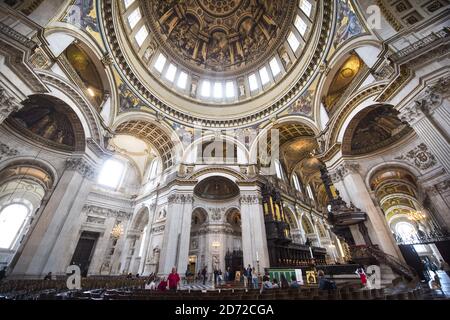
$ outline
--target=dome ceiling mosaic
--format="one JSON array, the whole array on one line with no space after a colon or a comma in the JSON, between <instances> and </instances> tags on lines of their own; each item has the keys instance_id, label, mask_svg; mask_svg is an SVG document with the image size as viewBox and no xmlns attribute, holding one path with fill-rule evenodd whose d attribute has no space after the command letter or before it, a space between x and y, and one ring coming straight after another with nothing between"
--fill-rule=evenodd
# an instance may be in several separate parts
<instances>
[{"instance_id":1,"label":"dome ceiling mosaic","mask_svg":"<svg viewBox=\"0 0 450 320\"><path fill-rule=\"evenodd\" d=\"M212 127L236 127L261 121L284 109L305 90L319 70L330 44L329 31L332 25L332 3L313 0L281 0L277 1L261 0L188 0L180 1L132 0L116 1L105 0L105 21L111 21L115 23L105 23L105 39L121 76L142 100L144 104L181 123L195 123Z\"/></svg>"},{"instance_id":2,"label":"dome ceiling mosaic","mask_svg":"<svg viewBox=\"0 0 450 320\"><path fill-rule=\"evenodd\" d=\"M295 1L280 0L276 1L229 0L215 1L210 0L164 1L152 0L147 2L145 6L146 11L145 15L150 18L151 33L157 34L158 43L168 53L184 66L199 73L206 72L223 76L229 74L242 73L246 71L255 69L265 62L270 54L286 35L292 21L293 12L295 12Z\"/></svg>"}]
</instances>

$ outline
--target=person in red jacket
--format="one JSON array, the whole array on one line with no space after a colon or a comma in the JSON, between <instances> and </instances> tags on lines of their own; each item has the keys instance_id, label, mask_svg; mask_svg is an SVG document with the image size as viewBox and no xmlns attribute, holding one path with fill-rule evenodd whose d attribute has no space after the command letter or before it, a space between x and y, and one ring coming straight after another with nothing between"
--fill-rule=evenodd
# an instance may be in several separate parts
<instances>
[{"instance_id":1,"label":"person in red jacket","mask_svg":"<svg viewBox=\"0 0 450 320\"><path fill-rule=\"evenodd\" d=\"M180 278L177 272L176 273L176 268L174 267L168 277L169 289L172 290L176 291L177 290L180 279Z\"/></svg>"},{"instance_id":2,"label":"person in red jacket","mask_svg":"<svg viewBox=\"0 0 450 320\"><path fill-rule=\"evenodd\" d=\"M166 282L165 278L163 278L158 285L157 289L159 290L157 291L165 291L167 287L167 280Z\"/></svg>"}]
</instances>

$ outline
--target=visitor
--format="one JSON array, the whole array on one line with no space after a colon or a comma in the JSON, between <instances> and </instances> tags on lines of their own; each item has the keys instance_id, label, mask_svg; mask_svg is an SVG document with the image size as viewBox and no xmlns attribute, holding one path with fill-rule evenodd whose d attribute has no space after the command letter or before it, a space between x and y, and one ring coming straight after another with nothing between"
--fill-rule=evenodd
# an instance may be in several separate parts
<instances>
[{"instance_id":1,"label":"visitor","mask_svg":"<svg viewBox=\"0 0 450 320\"><path fill-rule=\"evenodd\" d=\"M263 287L263 289L272 289L273 285L272 286L272 282L271 282L269 277L264 276Z\"/></svg>"},{"instance_id":2,"label":"visitor","mask_svg":"<svg viewBox=\"0 0 450 320\"><path fill-rule=\"evenodd\" d=\"M447 262L442 259L440 259L440 270L441 270L445 272L446 272L446 273L450 278L450 266Z\"/></svg>"},{"instance_id":3,"label":"visitor","mask_svg":"<svg viewBox=\"0 0 450 320\"><path fill-rule=\"evenodd\" d=\"M157 289L159 290L157 291L166 291L167 287L167 282L164 277L163 277L159 284L158 285Z\"/></svg>"},{"instance_id":4,"label":"visitor","mask_svg":"<svg viewBox=\"0 0 450 320\"><path fill-rule=\"evenodd\" d=\"M328 290L328 291L337 289L336 285L334 282L327 279L326 280L325 274L323 270L319 270L318 272L319 284L319 290Z\"/></svg>"},{"instance_id":5,"label":"visitor","mask_svg":"<svg viewBox=\"0 0 450 320\"><path fill-rule=\"evenodd\" d=\"M127 279L132 279L132 273L130 272L129 274L128 272Z\"/></svg>"},{"instance_id":6,"label":"visitor","mask_svg":"<svg viewBox=\"0 0 450 320\"><path fill-rule=\"evenodd\" d=\"M190 279L191 275L192 275L190 271L189 272L189 267L188 265L185 273L185 278L186 284L189 284L191 282Z\"/></svg>"},{"instance_id":7,"label":"visitor","mask_svg":"<svg viewBox=\"0 0 450 320\"><path fill-rule=\"evenodd\" d=\"M140 276L140 274L138 272L135 277L138 279Z\"/></svg>"},{"instance_id":8,"label":"visitor","mask_svg":"<svg viewBox=\"0 0 450 320\"><path fill-rule=\"evenodd\" d=\"M300 284L299 284L295 275L292 275L291 280L290 286L289 287L293 289L297 289L300 288Z\"/></svg>"},{"instance_id":9,"label":"visitor","mask_svg":"<svg viewBox=\"0 0 450 320\"><path fill-rule=\"evenodd\" d=\"M362 265L360 265L355 272L360 278L361 282L361 283L364 288L367 287L367 276Z\"/></svg>"},{"instance_id":10,"label":"visitor","mask_svg":"<svg viewBox=\"0 0 450 320\"><path fill-rule=\"evenodd\" d=\"M244 275L247 279L247 287L250 288L252 287L252 269L249 263L247 270L246 268L244 274Z\"/></svg>"},{"instance_id":11,"label":"visitor","mask_svg":"<svg viewBox=\"0 0 450 320\"><path fill-rule=\"evenodd\" d=\"M168 277L168 281L169 287L170 290L175 291L178 289L179 281L180 283L180 278L177 272L175 267L173 267L171 272Z\"/></svg>"},{"instance_id":12,"label":"visitor","mask_svg":"<svg viewBox=\"0 0 450 320\"><path fill-rule=\"evenodd\" d=\"M214 277L214 285L217 285L218 283L218 270L216 269L215 268L213 273Z\"/></svg>"},{"instance_id":13,"label":"visitor","mask_svg":"<svg viewBox=\"0 0 450 320\"><path fill-rule=\"evenodd\" d=\"M48 272L46 276L45 275L44 280L52 280L52 272Z\"/></svg>"},{"instance_id":14,"label":"visitor","mask_svg":"<svg viewBox=\"0 0 450 320\"><path fill-rule=\"evenodd\" d=\"M154 279L153 275L146 283L144 287L145 290L156 290L156 284L154 280Z\"/></svg>"},{"instance_id":15,"label":"visitor","mask_svg":"<svg viewBox=\"0 0 450 320\"><path fill-rule=\"evenodd\" d=\"M253 288L256 289L258 288L258 275L254 272L253 272L252 276L252 280ZM254 268L252 269L254 270Z\"/></svg>"},{"instance_id":16,"label":"visitor","mask_svg":"<svg viewBox=\"0 0 450 320\"><path fill-rule=\"evenodd\" d=\"M206 284L207 270L207 266L205 266L202 271L203 283L204 286Z\"/></svg>"},{"instance_id":17,"label":"visitor","mask_svg":"<svg viewBox=\"0 0 450 320\"><path fill-rule=\"evenodd\" d=\"M225 281L227 282L232 280L231 277L231 273L230 268L229 266L226 270L225 277Z\"/></svg>"},{"instance_id":18,"label":"visitor","mask_svg":"<svg viewBox=\"0 0 450 320\"><path fill-rule=\"evenodd\" d=\"M289 288L289 284L284 274L281 274L280 280L281 284L281 288L284 289L285 289Z\"/></svg>"},{"instance_id":19,"label":"visitor","mask_svg":"<svg viewBox=\"0 0 450 320\"><path fill-rule=\"evenodd\" d=\"M218 284L221 285L223 280L223 275L221 269L219 269L218 272Z\"/></svg>"},{"instance_id":20,"label":"visitor","mask_svg":"<svg viewBox=\"0 0 450 320\"><path fill-rule=\"evenodd\" d=\"M273 280L272 287L274 289L279 289L280 287L278 280L279 279L274 278Z\"/></svg>"}]
</instances>

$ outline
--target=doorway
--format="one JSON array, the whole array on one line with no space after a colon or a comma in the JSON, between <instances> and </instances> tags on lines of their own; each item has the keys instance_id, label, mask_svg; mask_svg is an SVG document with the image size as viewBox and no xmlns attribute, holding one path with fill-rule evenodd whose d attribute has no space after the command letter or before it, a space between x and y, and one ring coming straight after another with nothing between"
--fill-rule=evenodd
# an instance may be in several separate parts
<instances>
[{"instance_id":1,"label":"doorway","mask_svg":"<svg viewBox=\"0 0 450 320\"><path fill-rule=\"evenodd\" d=\"M89 268L92 257L96 243L99 237L99 233L83 231L81 235L76 248L73 255L71 265L78 265L80 268L82 277L86 277L88 273Z\"/></svg>"}]
</instances>

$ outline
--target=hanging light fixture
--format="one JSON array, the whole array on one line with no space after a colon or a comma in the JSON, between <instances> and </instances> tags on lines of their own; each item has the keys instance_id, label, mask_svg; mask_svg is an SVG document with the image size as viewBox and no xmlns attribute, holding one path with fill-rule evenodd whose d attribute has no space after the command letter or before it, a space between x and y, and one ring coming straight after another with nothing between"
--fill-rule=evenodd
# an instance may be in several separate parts
<instances>
[{"instance_id":1,"label":"hanging light fixture","mask_svg":"<svg viewBox=\"0 0 450 320\"><path fill-rule=\"evenodd\" d=\"M412 212L412 211L408 213L408 219L417 222L419 222L426 219L426 215L420 211L418 211Z\"/></svg>"},{"instance_id":2,"label":"hanging light fixture","mask_svg":"<svg viewBox=\"0 0 450 320\"><path fill-rule=\"evenodd\" d=\"M115 239L119 239L124 232L123 227L121 222L118 222L113 228L111 232L111 236Z\"/></svg>"}]
</instances>

